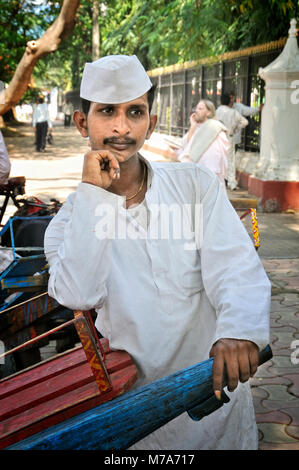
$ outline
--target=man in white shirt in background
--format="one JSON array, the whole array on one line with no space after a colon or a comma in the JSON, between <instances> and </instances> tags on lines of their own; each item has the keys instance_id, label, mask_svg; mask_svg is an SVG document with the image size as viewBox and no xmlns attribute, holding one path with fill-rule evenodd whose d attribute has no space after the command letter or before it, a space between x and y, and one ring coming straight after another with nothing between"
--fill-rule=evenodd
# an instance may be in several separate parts
<instances>
[{"instance_id":1,"label":"man in white shirt in background","mask_svg":"<svg viewBox=\"0 0 299 470\"><path fill-rule=\"evenodd\" d=\"M66 99L63 110L64 114L64 127L70 127L72 114L73 114L73 107L71 102L67 99Z\"/></svg>"},{"instance_id":2,"label":"man in white shirt in background","mask_svg":"<svg viewBox=\"0 0 299 470\"><path fill-rule=\"evenodd\" d=\"M40 97L36 101L37 105L34 107L33 114L33 122L32 124L35 130L35 139L36 151L41 152L45 151L48 128L51 133L52 129L52 125L49 114L48 105L44 102L44 98Z\"/></svg>"},{"instance_id":3,"label":"man in white shirt in background","mask_svg":"<svg viewBox=\"0 0 299 470\"><path fill-rule=\"evenodd\" d=\"M146 384L214 356L213 387L216 398L221 399L223 371L227 369L229 402L197 423L184 413L135 444L131 449L181 450L190 449L257 449L258 436L248 378L257 370L258 352L269 342L269 323L270 283L248 235L222 188L219 179L209 170L190 163L149 162L138 152L154 130L157 116L150 114L153 97L153 86L137 56L107 56L85 65L81 85L82 111L74 111L74 122L83 138L89 138L91 150L85 154L81 182L49 224L45 236L45 252L50 266L49 295L72 310L97 309L96 328L107 338L112 349L128 351L137 367L139 376L136 387Z\"/></svg>"},{"instance_id":4,"label":"man in white shirt in background","mask_svg":"<svg viewBox=\"0 0 299 470\"><path fill-rule=\"evenodd\" d=\"M237 186L236 174L235 149L234 137L240 130L248 125L248 120L241 115L238 111L230 107L230 102L231 102L229 94L221 94L221 105L217 108L216 112L216 116L224 125L228 129L230 146L229 145L228 156L227 185L230 190L235 190Z\"/></svg>"},{"instance_id":5,"label":"man in white shirt in background","mask_svg":"<svg viewBox=\"0 0 299 470\"><path fill-rule=\"evenodd\" d=\"M182 139L181 146L178 150L174 150L179 161L184 162L192 162L203 165L208 168L217 175L225 191L225 182L227 170L227 155L229 147L229 142L227 134L227 130L223 124L215 118L216 109L212 101L203 99L199 101L194 112L190 117L190 128L188 132Z\"/></svg>"},{"instance_id":6,"label":"man in white shirt in background","mask_svg":"<svg viewBox=\"0 0 299 470\"><path fill-rule=\"evenodd\" d=\"M234 92L230 92L230 102L229 106L234 109L238 111L242 116L247 117L251 117L258 114L262 110L263 104L262 104L258 107L248 106L240 102L236 102L236 96ZM241 130L239 130L234 136L234 141L235 145L240 145L241 141Z\"/></svg>"}]
</instances>

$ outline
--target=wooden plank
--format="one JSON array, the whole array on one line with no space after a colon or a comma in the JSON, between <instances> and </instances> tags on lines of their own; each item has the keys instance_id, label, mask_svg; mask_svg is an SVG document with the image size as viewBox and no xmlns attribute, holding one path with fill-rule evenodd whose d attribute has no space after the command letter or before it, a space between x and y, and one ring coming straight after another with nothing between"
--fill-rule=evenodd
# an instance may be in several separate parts
<instances>
[{"instance_id":1,"label":"wooden plank","mask_svg":"<svg viewBox=\"0 0 299 470\"><path fill-rule=\"evenodd\" d=\"M77 366L87 362L85 353L81 345L73 349L59 354L30 368L0 380L0 398L1 400L7 396L26 389L38 383L41 383L57 375L62 374L67 371L76 368ZM108 339L100 339L103 348L107 355L106 357L108 373L112 372L118 368L124 367L131 359L129 355L125 352L115 351L110 351ZM122 356L122 360L120 360L120 353ZM117 368L117 361L119 365Z\"/></svg>"},{"instance_id":2,"label":"wooden plank","mask_svg":"<svg viewBox=\"0 0 299 470\"><path fill-rule=\"evenodd\" d=\"M229 198L230 201L233 206L236 210L241 210L251 208L257 208L258 203L258 199L254 198Z\"/></svg>"},{"instance_id":3,"label":"wooden plank","mask_svg":"<svg viewBox=\"0 0 299 470\"><path fill-rule=\"evenodd\" d=\"M75 368L77 366L87 361L81 345L71 350L61 353L61 354L40 363L24 371L21 371L13 375L0 380L0 400L8 396L19 392L53 377L56 375Z\"/></svg>"},{"instance_id":4,"label":"wooden plank","mask_svg":"<svg viewBox=\"0 0 299 470\"><path fill-rule=\"evenodd\" d=\"M137 371L135 366L132 365L119 371L112 373L110 377L113 386L112 390L102 394L99 393L99 389L94 381L65 394L54 398L48 402L41 403L34 407L24 411L19 414L5 420L0 423L0 449L4 448L53 425L79 414L114 398L128 391L133 385L137 379Z\"/></svg>"},{"instance_id":5,"label":"wooden plank","mask_svg":"<svg viewBox=\"0 0 299 470\"><path fill-rule=\"evenodd\" d=\"M105 363L108 373L111 374L126 367L127 367L132 364L132 360L129 354L124 351L112 351L112 352L106 355Z\"/></svg>"},{"instance_id":6,"label":"wooden plank","mask_svg":"<svg viewBox=\"0 0 299 470\"><path fill-rule=\"evenodd\" d=\"M87 383L93 380L93 375L82 349L76 352L76 364L73 357L71 362L69 362L69 367L59 371L54 369L51 374L47 374L50 370L45 367L39 367L39 372L33 371L33 377L30 381L30 385L22 383L19 379L19 387L12 388L12 383L6 390L1 392L1 399L0 418L4 418L9 412L9 415L17 414L21 408L26 409L34 406L37 401L45 401L50 399L54 396L65 393L66 389L76 389L81 383ZM131 357L126 353L117 352L109 354L108 369L109 374L116 372L132 365ZM13 381L15 386L17 381Z\"/></svg>"},{"instance_id":7,"label":"wooden plank","mask_svg":"<svg viewBox=\"0 0 299 470\"><path fill-rule=\"evenodd\" d=\"M29 276L35 273L35 272L39 272L43 271L47 263L46 259L44 254L40 255L34 255L26 257L20 258L15 259L0 275L1 282L8 278L23 276Z\"/></svg>"},{"instance_id":8,"label":"wooden plank","mask_svg":"<svg viewBox=\"0 0 299 470\"><path fill-rule=\"evenodd\" d=\"M9 417L14 416L19 413L28 409L31 409L38 404L45 402L49 402L51 399L64 394L71 390L76 389L89 382L93 381L93 375L87 363L85 363L73 369L45 381L42 385L39 383L26 389L16 393L1 400L0 415L0 420L4 420Z\"/></svg>"},{"instance_id":9,"label":"wooden plank","mask_svg":"<svg viewBox=\"0 0 299 470\"><path fill-rule=\"evenodd\" d=\"M58 302L54 299L49 296L47 292L45 292L26 301L16 306L14 306L0 312L1 317L5 315L10 326L9 329L9 333L12 334L21 329L28 326L32 323L37 319L45 315L59 306Z\"/></svg>"},{"instance_id":10,"label":"wooden plank","mask_svg":"<svg viewBox=\"0 0 299 470\"><path fill-rule=\"evenodd\" d=\"M64 373L47 380L42 384L39 383L19 392L14 393L13 396L8 396L1 400L0 415L0 420L4 420L9 417L14 416L26 410L29 410L41 403L48 402L54 398L63 395L71 390L75 390L84 385L94 380L93 375L87 363L83 363L75 368Z\"/></svg>"},{"instance_id":11,"label":"wooden plank","mask_svg":"<svg viewBox=\"0 0 299 470\"><path fill-rule=\"evenodd\" d=\"M104 392L108 391L112 387L110 379L105 365L103 359L101 350L96 337L94 335L89 326L89 312L86 312L86 319L84 312L80 311L74 311L75 322L74 324L83 347L87 359L89 363L89 366L94 376L100 391Z\"/></svg>"},{"instance_id":12,"label":"wooden plank","mask_svg":"<svg viewBox=\"0 0 299 470\"><path fill-rule=\"evenodd\" d=\"M21 291L25 291L29 289L44 287L47 287L48 281L49 276L47 272L46 273L42 273L38 275L32 276L31 275L27 276L9 277L2 279L1 284L2 289L6 289L10 292Z\"/></svg>"}]
</instances>

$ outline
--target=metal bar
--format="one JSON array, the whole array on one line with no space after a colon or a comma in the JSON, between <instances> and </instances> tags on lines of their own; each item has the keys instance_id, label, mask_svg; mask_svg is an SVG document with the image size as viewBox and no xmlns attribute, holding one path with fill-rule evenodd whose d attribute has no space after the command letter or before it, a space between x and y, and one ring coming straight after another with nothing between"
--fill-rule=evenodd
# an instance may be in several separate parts
<instances>
[{"instance_id":1,"label":"metal bar","mask_svg":"<svg viewBox=\"0 0 299 470\"><path fill-rule=\"evenodd\" d=\"M0 360L8 355L18 351L23 348L36 342L63 328L70 325L75 323L76 319L72 319L46 332L34 338L33 338L25 343L14 348L0 355Z\"/></svg>"},{"instance_id":2,"label":"metal bar","mask_svg":"<svg viewBox=\"0 0 299 470\"><path fill-rule=\"evenodd\" d=\"M13 224L13 219L10 219L9 223L9 227L11 239L11 242L13 254L14 259L16 259L15 249L14 245L14 241Z\"/></svg>"},{"instance_id":3,"label":"metal bar","mask_svg":"<svg viewBox=\"0 0 299 470\"><path fill-rule=\"evenodd\" d=\"M0 311L0 315L3 314L7 314L13 310L17 309L21 307L25 307L28 303L32 303L49 294L46 292L45 292L29 299L21 303L8 308L4 310ZM49 297L53 302L57 303L57 307L59 305L57 301L54 299L50 297Z\"/></svg>"},{"instance_id":4,"label":"metal bar","mask_svg":"<svg viewBox=\"0 0 299 470\"><path fill-rule=\"evenodd\" d=\"M28 247L14 247L14 248L17 252L18 250L25 251L44 251L44 247L40 247L30 246ZM0 246L0 251L3 250L3 251L8 250L13 250L13 248L11 247Z\"/></svg>"},{"instance_id":5,"label":"metal bar","mask_svg":"<svg viewBox=\"0 0 299 470\"><path fill-rule=\"evenodd\" d=\"M240 218L241 220L246 217L246 216L250 214L251 210L252 209L247 209L249 210L245 210L247 211L241 215ZM241 210L243 209L238 209Z\"/></svg>"}]
</instances>

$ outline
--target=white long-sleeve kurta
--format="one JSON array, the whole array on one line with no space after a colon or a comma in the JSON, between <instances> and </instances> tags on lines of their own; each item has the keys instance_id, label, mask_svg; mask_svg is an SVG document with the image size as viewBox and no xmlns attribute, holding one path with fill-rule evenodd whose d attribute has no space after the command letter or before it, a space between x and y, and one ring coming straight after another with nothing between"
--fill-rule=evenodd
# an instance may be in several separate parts
<instances>
[{"instance_id":1,"label":"white long-sleeve kurta","mask_svg":"<svg viewBox=\"0 0 299 470\"><path fill-rule=\"evenodd\" d=\"M259 113L260 111L259 107L253 107L244 105L243 103L236 102L233 104L233 108L239 112L242 116L246 117L253 116ZM241 143L241 130L239 130L234 136L234 143L237 145Z\"/></svg>"},{"instance_id":2,"label":"white long-sleeve kurta","mask_svg":"<svg viewBox=\"0 0 299 470\"><path fill-rule=\"evenodd\" d=\"M269 319L270 283L246 231L223 191L218 178L205 168L186 163L147 163L149 170L149 182L145 200L150 216L147 231L132 218L124 207L125 199L96 186L81 183L49 225L45 235L45 250L50 266L49 294L62 304L72 309L97 309L96 327L108 339L112 348L129 351L140 372L137 387L207 359L212 345L218 338L239 338L253 341L262 349L269 341ZM257 432L249 384L240 385L230 396L232 401L199 422L194 421L185 413L133 446L132 449L253 449L257 447ZM198 227L197 250L194 235L194 207L196 203L202 205L202 224ZM175 228L167 239L165 214L171 206L175 214ZM184 217L185 239L178 239L178 207L185 205ZM123 223L128 215L128 235L124 237ZM118 232L115 228L115 218L122 229ZM162 221L162 235L158 236Z\"/></svg>"}]
</instances>

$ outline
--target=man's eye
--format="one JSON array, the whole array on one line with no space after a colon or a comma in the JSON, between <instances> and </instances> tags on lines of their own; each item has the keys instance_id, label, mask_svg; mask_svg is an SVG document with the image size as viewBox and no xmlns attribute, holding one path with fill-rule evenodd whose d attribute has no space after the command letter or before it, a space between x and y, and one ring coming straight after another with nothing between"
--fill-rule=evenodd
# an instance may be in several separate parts
<instances>
[{"instance_id":1,"label":"man's eye","mask_svg":"<svg viewBox=\"0 0 299 470\"><path fill-rule=\"evenodd\" d=\"M137 117L142 115L143 113L143 111L139 109L135 108L137 109L132 109L130 112L130 113L133 117Z\"/></svg>"},{"instance_id":2,"label":"man's eye","mask_svg":"<svg viewBox=\"0 0 299 470\"><path fill-rule=\"evenodd\" d=\"M104 108L100 108L99 111L100 112L104 114L111 114L113 112L113 108L111 107L106 107Z\"/></svg>"}]
</instances>

